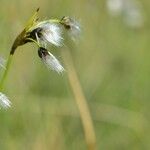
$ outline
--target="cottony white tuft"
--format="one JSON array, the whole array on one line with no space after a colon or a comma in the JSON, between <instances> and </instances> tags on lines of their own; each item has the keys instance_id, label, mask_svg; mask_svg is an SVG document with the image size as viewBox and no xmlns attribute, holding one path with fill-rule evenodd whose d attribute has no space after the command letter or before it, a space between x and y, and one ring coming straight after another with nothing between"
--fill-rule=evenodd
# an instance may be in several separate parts
<instances>
[{"instance_id":1,"label":"cottony white tuft","mask_svg":"<svg viewBox=\"0 0 150 150\"><path fill-rule=\"evenodd\" d=\"M49 68L58 72L58 73L62 73L64 70L64 68L63 67L53 54L52 54L49 52L48 51L49 55L47 55L42 59L43 61L47 66Z\"/></svg>"},{"instance_id":2,"label":"cottony white tuft","mask_svg":"<svg viewBox=\"0 0 150 150\"><path fill-rule=\"evenodd\" d=\"M61 20L61 22L64 26L68 32L69 36L73 39L71 40L75 40L74 41L80 37L81 29L79 22L78 23L75 19L65 16L67 17L63 17Z\"/></svg>"},{"instance_id":3,"label":"cottony white tuft","mask_svg":"<svg viewBox=\"0 0 150 150\"><path fill-rule=\"evenodd\" d=\"M0 91L0 108L2 108L6 109L10 107L11 107L11 103L7 96L6 96L2 93Z\"/></svg>"},{"instance_id":4,"label":"cottony white tuft","mask_svg":"<svg viewBox=\"0 0 150 150\"><path fill-rule=\"evenodd\" d=\"M63 39L61 35L62 33L60 26L56 24L47 22L48 23L44 23L38 26L39 27L41 28L41 37L39 37L39 41L40 39L42 40L50 43L55 45L56 46L60 46L62 45L62 41Z\"/></svg>"},{"instance_id":5,"label":"cottony white tuft","mask_svg":"<svg viewBox=\"0 0 150 150\"><path fill-rule=\"evenodd\" d=\"M41 59L46 65L47 67L58 72L59 73L63 72L64 70L64 69L60 63L56 58L55 56L51 54L48 50L42 47L41 46L38 50L38 54Z\"/></svg>"}]
</instances>

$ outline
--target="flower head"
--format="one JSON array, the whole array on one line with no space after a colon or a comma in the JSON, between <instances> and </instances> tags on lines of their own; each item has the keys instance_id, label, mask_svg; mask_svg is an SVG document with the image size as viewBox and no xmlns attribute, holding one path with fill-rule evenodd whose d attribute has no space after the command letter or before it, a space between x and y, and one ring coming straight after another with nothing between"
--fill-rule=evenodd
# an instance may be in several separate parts
<instances>
[{"instance_id":1,"label":"flower head","mask_svg":"<svg viewBox=\"0 0 150 150\"><path fill-rule=\"evenodd\" d=\"M59 46L63 45L62 43L63 39L62 35L63 27L68 31L69 37L71 37L74 41L79 35L81 30L80 27L79 23L77 22L73 19L69 17L64 17L60 20L61 19L53 19L41 21L39 21L38 14L39 9L37 9L37 10L31 18L23 30L17 37L12 47L10 54L13 55L18 46L19 46L23 45L29 42L31 42L35 43L38 47L38 52L39 56L46 65L53 70L58 71L56 72L60 73L64 71L64 69L60 63L53 54L50 53L47 49L47 43L49 43L55 46Z\"/></svg>"},{"instance_id":2,"label":"flower head","mask_svg":"<svg viewBox=\"0 0 150 150\"><path fill-rule=\"evenodd\" d=\"M11 107L11 103L7 96L0 92L0 108L2 108L6 109L10 107Z\"/></svg>"},{"instance_id":3,"label":"flower head","mask_svg":"<svg viewBox=\"0 0 150 150\"><path fill-rule=\"evenodd\" d=\"M51 54L48 50L42 47L41 46L38 50L38 54L41 59L47 67L58 72L59 73L63 72L64 70L63 66L62 66L58 60L57 60L55 56Z\"/></svg>"}]
</instances>

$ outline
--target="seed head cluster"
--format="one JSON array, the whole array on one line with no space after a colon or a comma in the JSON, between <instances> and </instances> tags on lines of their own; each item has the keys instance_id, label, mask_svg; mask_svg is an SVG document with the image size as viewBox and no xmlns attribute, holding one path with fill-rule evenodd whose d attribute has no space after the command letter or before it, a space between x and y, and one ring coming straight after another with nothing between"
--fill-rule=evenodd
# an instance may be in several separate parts
<instances>
[{"instance_id":1,"label":"seed head cluster","mask_svg":"<svg viewBox=\"0 0 150 150\"><path fill-rule=\"evenodd\" d=\"M27 24L20 34L17 36L13 44L10 52L10 56L14 55L15 52L18 47L23 45L27 43L33 43L37 45L38 49L38 55L42 61L47 67L48 68L57 72L57 73L61 73L65 70L64 68L59 61L48 49L48 45L52 47L52 46L61 47L64 45L64 32L67 32L69 37L74 40L78 36L80 32L80 28L79 23L78 23L73 19L69 17L64 17L61 19L51 19L47 20L39 21L38 13L39 9L36 10L36 11L27 23ZM6 95L1 92L0 93L0 108L2 108L6 109L10 107L11 103ZM4 64L4 60L0 58L0 67L6 68L3 64Z\"/></svg>"},{"instance_id":2,"label":"seed head cluster","mask_svg":"<svg viewBox=\"0 0 150 150\"><path fill-rule=\"evenodd\" d=\"M63 33L66 32L67 32L69 37L74 40L76 39L80 32L80 25L73 19L69 17L64 17L61 19L52 19L41 21L39 21L38 14L39 9L37 9L37 10L33 16L31 18L24 29L17 37L12 47L10 54L13 55L18 46L20 46L30 42L35 43L38 47L38 53L41 59L47 67L59 73L63 72L65 70L63 67L54 55L49 51L48 50L47 45L52 45L58 47L60 47L64 45L64 40Z\"/></svg>"}]
</instances>

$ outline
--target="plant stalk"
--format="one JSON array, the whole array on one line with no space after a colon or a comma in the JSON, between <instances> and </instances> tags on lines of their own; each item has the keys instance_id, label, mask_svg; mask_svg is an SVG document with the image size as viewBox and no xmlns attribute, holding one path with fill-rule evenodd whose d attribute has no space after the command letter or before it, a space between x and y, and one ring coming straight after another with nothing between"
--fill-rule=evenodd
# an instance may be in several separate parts
<instances>
[{"instance_id":1,"label":"plant stalk","mask_svg":"<svg viewBox=\"0 0 150 150\"><path fill-rule=\"evenodd\" d=\"M76 70L74 66L71 54L69 50L69 48L66 48L62 53L63 60L67 71L68 77L69 82L73 93L74 95L75 100L80 114L80 116L82 123L84 131L86 143L87 143L88 150L96 150L96 138L93 123L90 112L88 106L87 101L83 93L82 88L80 84L80 82L77 75Z\"/></svg>"}]
</instances>

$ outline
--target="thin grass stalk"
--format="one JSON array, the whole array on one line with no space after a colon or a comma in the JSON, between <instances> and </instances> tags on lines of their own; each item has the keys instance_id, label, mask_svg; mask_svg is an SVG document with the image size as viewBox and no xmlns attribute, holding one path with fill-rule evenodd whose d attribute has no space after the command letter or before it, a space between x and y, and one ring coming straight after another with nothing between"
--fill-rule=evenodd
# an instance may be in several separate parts
<instances>
[{"instance_id":1,"label":"thin grass stalk","mask_svg":"<svg viewBox=\"0 0 150 150\"><path fill-rule=\"evenodd\" d=\"M62 52L62 57L67 71L69 83L70 83L70 86L74 95L75 100L80 114L80 116L82 123L84 131L86 143L87 143L88 150L96 150L96 137L94 129L93 123L90 112L88 106L87 101L82 90L82 88L76 72L76 70L74 66L71 54L68 47Z\"/></svg>"}]
</instances>

